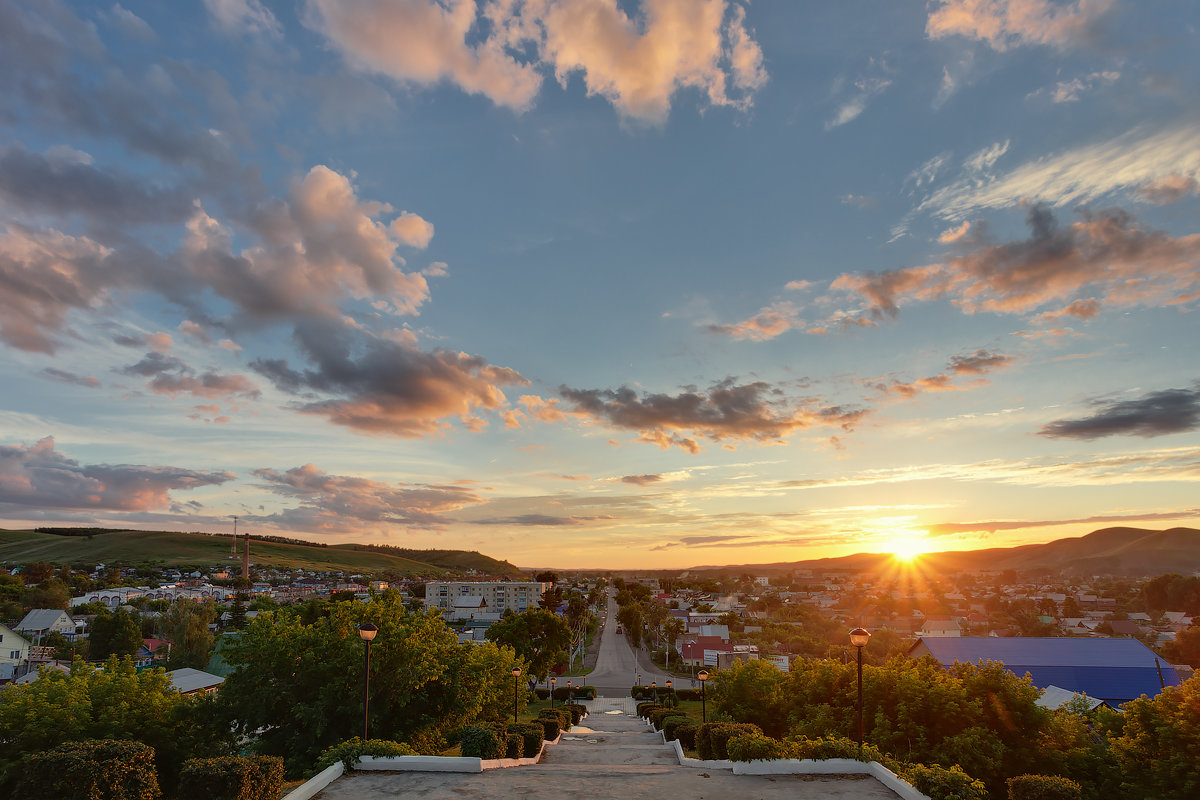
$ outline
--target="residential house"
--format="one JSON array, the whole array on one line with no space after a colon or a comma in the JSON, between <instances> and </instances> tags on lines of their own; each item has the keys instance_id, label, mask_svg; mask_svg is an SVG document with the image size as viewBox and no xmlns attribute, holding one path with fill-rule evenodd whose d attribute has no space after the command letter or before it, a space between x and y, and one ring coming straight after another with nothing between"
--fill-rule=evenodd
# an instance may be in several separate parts
<instances>
[{"instance_id":1,"label":"residential house","mask_svg":"<svg viewBox=\"0 0 1200 800\"><path fill-rule=\"evenodd\" d=\"M13 680L18 674L18 668L22 667L27 664L30 652L30 643L27 639L4 624L0 624L0 682Z\"/></svg>"},{"instance_id":2,"label":"residential house","mask_svg":"<svg viewBox=\"0 0 1200 800\"><path fill-rule=\"evenodd\" d=\"M961 637L961 628L957 620L942 616L931 616L926 618L918 635L925 637Z\"/></svg>"},{"instance_id":3,"label":"residential house","mask_svg":"<svg viewBox=\"0 0 1200 800\"><path fill-rule=\"evenodd\" d=\"M79 634L83 633L82 626L75 622L66 611L59 609L32 609L17 625L15 630L32 638L34 642L39 642L52 631L57 632L71 640Z\"/></svg>"},{"instance_id":4,"label":"residential house","mask_svg":"<svg viewBox=\"0 0 1200 800\"><path fill-rule=\"evenodd\" d=\"M214 694L224 681L224 677L193 668L180 668L166 673L173 687L184 695L207 694Z\"/></svg>"},{"instance_id":5,"label":"residential house","mask_svg":"<svg viewBox=\"0 0 1200 800\"><path fill-rule=\"evenodd\" d=\"M1156 696L1165 686L1178 686L1181 680L1174 668L1137 640L1120 638L966 637L922 637L907 652L910 658L932 657L947 669L955 663L981 663L998 660L1017 676L1030 675L1033 685L1041 689L1054 686L1100 699L1114 706L1143 695Z\"/></svg>"}]
</instances>

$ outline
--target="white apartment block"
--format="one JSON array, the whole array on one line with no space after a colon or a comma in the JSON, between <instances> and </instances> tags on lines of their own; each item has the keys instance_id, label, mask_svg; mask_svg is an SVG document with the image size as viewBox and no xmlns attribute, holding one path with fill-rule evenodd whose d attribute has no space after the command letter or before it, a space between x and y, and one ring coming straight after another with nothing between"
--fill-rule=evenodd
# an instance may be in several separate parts
<instances>
[{"instance_id":1,"label":"white apartment block","mask_svg":"<svg viewBox=\"0 0 1200 800\"><path fill-rule=\"evenodd\" d=\"M508 608L519 614L538 605L548 584L540 582L460 582L430 582L426 584L425 609L437 608L445 617L483 620L498 619Z\"/></svg>"}]
</instances>

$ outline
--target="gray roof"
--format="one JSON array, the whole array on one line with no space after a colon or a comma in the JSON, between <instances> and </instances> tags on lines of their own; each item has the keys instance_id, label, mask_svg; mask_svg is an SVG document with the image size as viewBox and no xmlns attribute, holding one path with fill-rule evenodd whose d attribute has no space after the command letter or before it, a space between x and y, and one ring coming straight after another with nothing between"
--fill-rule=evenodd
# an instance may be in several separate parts
<instances>
[{"instance_id":1,"label":"gray roof","mask_svg":"<svg viewBox=\"0 0 1200 800\"><path fill-rule=\"evenodd\" d=\"M32 609L17 626L17 630L24 631L40 631L49 629L62 615L66 615L66 612L60 609Z\"/></svg>"},{"instance_id":2,"label":"gray roof","mask_svg":"<svg viewBox=\"0 0 1200 800\"><path fill-rule=\"evenodd\" d=\"M1104 705L1104 701L1090 697L1084 693L1073 692L1053 685L1046 687L1041 697L1034 703L1041 707L1053 710L1062 707L1076 698L1083 698L1088 704L1087 708L1090 712L1100 705Z\"/></svg>"},{"instance_id":3,"label":"gray roof","mask_svg":"<svg viewBox=\"0 0 1200 800\"><path fill-rule=\"evenodd\" d=\"M192 668L182 668L166 672L167 676L178 691L185 694L215 687L223 683L225 679L220 676Z\"/></svg>"}]
</instances>

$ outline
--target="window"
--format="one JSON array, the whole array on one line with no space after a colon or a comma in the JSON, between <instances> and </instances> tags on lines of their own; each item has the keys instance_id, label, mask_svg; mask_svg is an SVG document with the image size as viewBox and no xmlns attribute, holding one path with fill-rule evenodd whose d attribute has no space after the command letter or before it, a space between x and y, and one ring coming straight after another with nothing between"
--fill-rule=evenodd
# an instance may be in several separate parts
<instances>
[{"instance_id":1,"label":"window","mask_svg":"<svg viewBox=\"0 0 1200 800\"><path fill-rule=\"evenodd\" d=\"M10 659L21 659L21 653L18 649L10 652Z\"/></svg>"}]
</instances>

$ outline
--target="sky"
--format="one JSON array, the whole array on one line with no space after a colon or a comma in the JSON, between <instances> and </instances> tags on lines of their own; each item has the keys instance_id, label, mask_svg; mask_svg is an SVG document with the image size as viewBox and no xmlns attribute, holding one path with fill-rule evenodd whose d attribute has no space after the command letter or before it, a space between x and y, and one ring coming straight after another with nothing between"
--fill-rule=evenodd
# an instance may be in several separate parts
<instances>
[{"instance_id":1,"label":"sky","mask_svg":"<svg viewBox=\"0 0 1200 800\"><path fill-rule=\"evenodd\" d=\"M862 0L828 3L704 0L201 0L180 3L0 1L0 527L86 525L226 533L238 530L325 541L475 550L528 567L640 569L790 561L862 552L968 549L1041 542L1115 525L1200 527L1200 9L1194 2L1113 0Z\"/></svg>"}]
</instances>

